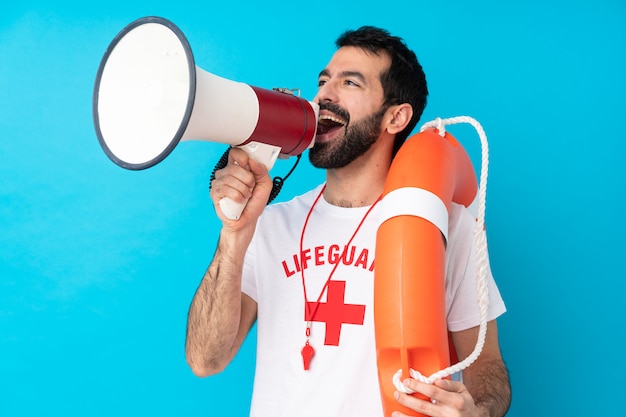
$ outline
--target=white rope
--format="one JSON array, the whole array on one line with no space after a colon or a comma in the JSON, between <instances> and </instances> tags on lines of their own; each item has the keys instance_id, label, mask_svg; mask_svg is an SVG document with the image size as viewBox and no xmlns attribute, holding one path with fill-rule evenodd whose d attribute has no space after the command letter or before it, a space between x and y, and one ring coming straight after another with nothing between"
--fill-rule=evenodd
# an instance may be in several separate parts
<instances>
[{"instance_id":1,"label":"white rope","mask_svg":"<svg viewBox=\"0 0 626 417\"><path fill-rule=\"evenodd\" d=\"M413 369L409 370L410 376L414 379L431 384L436 380L445 378L470 366L479 356L483 348L485 341L487 326L488 298L487 273L488 261L486 235L484 224L486 194L488 170L488 155L489 151L486 135L481 125L474 119L468 116L462 116L446 119L438 118L430 122L425 123L420 129L420 133L429 128L435 127L438 131L440 136L445 136L445 125L464 123L470 124L476 129L481 141L482 156L480 177L478 193L478 212L476 220L474 236L476 248L476 286L480 315L480 322L478 338L474 351L463 361L435 373L427 377ZM406 387L401 383L402 370L400 369L394 375L392 379L397 390L410 394L414 392Z\"/></svg>"}]
</instances>

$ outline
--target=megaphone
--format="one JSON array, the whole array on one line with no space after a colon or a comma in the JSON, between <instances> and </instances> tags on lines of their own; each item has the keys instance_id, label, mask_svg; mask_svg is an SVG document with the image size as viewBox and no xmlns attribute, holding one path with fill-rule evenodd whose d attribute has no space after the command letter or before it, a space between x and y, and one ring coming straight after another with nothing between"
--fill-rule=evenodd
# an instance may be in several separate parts
<instances>
[{"instance_id":1,"label":"megaphone","mask_svg":"<svg viewBox=\"0 0 626 417\"><path fill-rule=\"evenodd\" d=\"M284 91L268 90L219 77L196 66L190 46L182 31L172 22L160 17L151 16L138 19L127 26L115 37L107 49L98 69L93 97L93 116L96 133L100 144L108 157L118 165L126 169L137 170L152 167L167 157L180 141L197 140L222 143L243 148L252 158L271 169L279 155L288 156L299 155L314 143L319 113L318 105ZM229 218L238 219L244 206L225 199L219 202L223 212Z\"/></svg>"}]
</instances>

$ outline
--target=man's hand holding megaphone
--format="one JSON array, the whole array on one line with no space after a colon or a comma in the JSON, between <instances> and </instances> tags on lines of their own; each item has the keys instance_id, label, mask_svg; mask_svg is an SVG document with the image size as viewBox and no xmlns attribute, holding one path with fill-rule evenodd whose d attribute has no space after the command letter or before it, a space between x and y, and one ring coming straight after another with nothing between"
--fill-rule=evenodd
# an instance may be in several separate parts
<instances>
[{"instance_id":1,"label":"man's hand holding megaphone","mask_svg":"<svg viewBox=\"0 0 626 417\"><path fill-rule=\"evenodd\" d=\"M217 214L223 222L225 227L238 230L247 226L248 222L252 224L251 233L253 233L256 222L266 205L273 186L273 182L269 175L267 167L262 163L254 159L242 149L234 147L230 149L227 166L215 172L215 178L212 182L210 192ZM224 213L231 208L228 204L234 204L243 208L241 216L234 220L231 213Z\"/></svg>"}]
</instances>

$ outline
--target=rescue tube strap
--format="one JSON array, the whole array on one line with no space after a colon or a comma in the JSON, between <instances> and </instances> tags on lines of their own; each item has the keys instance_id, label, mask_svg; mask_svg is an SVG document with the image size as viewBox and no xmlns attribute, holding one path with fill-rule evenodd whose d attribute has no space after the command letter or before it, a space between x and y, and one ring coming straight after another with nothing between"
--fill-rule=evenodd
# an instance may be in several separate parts
<instances>
[{"instance_id":1,"label":"rescue tube strap","mask_svg":"<svg viewBox=\"0 0 626 417\"><path fill-rule=\"evenodd\" d=\"M381 211L380 224L394 217L406 215L414 216L422 218L428 221L437 227L441 231L447 243L448 237L448 222L449 214L445 204L438 196L430 191L424 189L412 187L404 187L393 190L386 195L381 202Z\"/></svg>"}]
</instances>

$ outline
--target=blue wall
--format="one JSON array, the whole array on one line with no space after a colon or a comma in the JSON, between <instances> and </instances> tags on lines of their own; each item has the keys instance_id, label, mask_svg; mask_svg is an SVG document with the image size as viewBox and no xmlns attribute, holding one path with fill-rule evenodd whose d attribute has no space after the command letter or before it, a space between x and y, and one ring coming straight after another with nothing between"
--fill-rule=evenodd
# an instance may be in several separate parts
<instances>
[{"instance_id":1,"label":"blue wall","mask_svg":"<svg viewBox=\"0 0 626 417\"><path fill-rule=\"evenodd\" d=\"M429 78L431 97L423 120L469 114L481 122L490 140L491 158L487 218L492 265L509 311L500 321L502 347L511 375L515 395L509 417L615 414L615 392L624 391L624 367L619 346L625 327L623 254L626 223L621 215L625 193L626 4L621 0L606 1L446 2L358 2L318 3L273 1L214 6L213 2L132 2L114 1L85 3L32 1L0 6L0 416L117 416L246 415L250 398L255 339L249 339L230 368L219 376L201 380L192 375L184 361L184 337L187 307L214 250L218 225L208 195L209 175L225 146L187 141L162 163L147 171L129 172L109 162L98 144L92 124L91 103L94 78L103 52L118 31L137 17L159 15L173 20L187 35L199 66L224 77L263 87L299 87L306 98L314 97L317 74L334 52L333 40L343 30L366 24L379 25L402 37L416 50ZM324 177L305 163L288 182L280 198L284 200L313 186ZM451 127L478 164L479 141L471 128ZM273 173L283 175L290 165L279 164Z\"/></svg>"}]
</instances>

